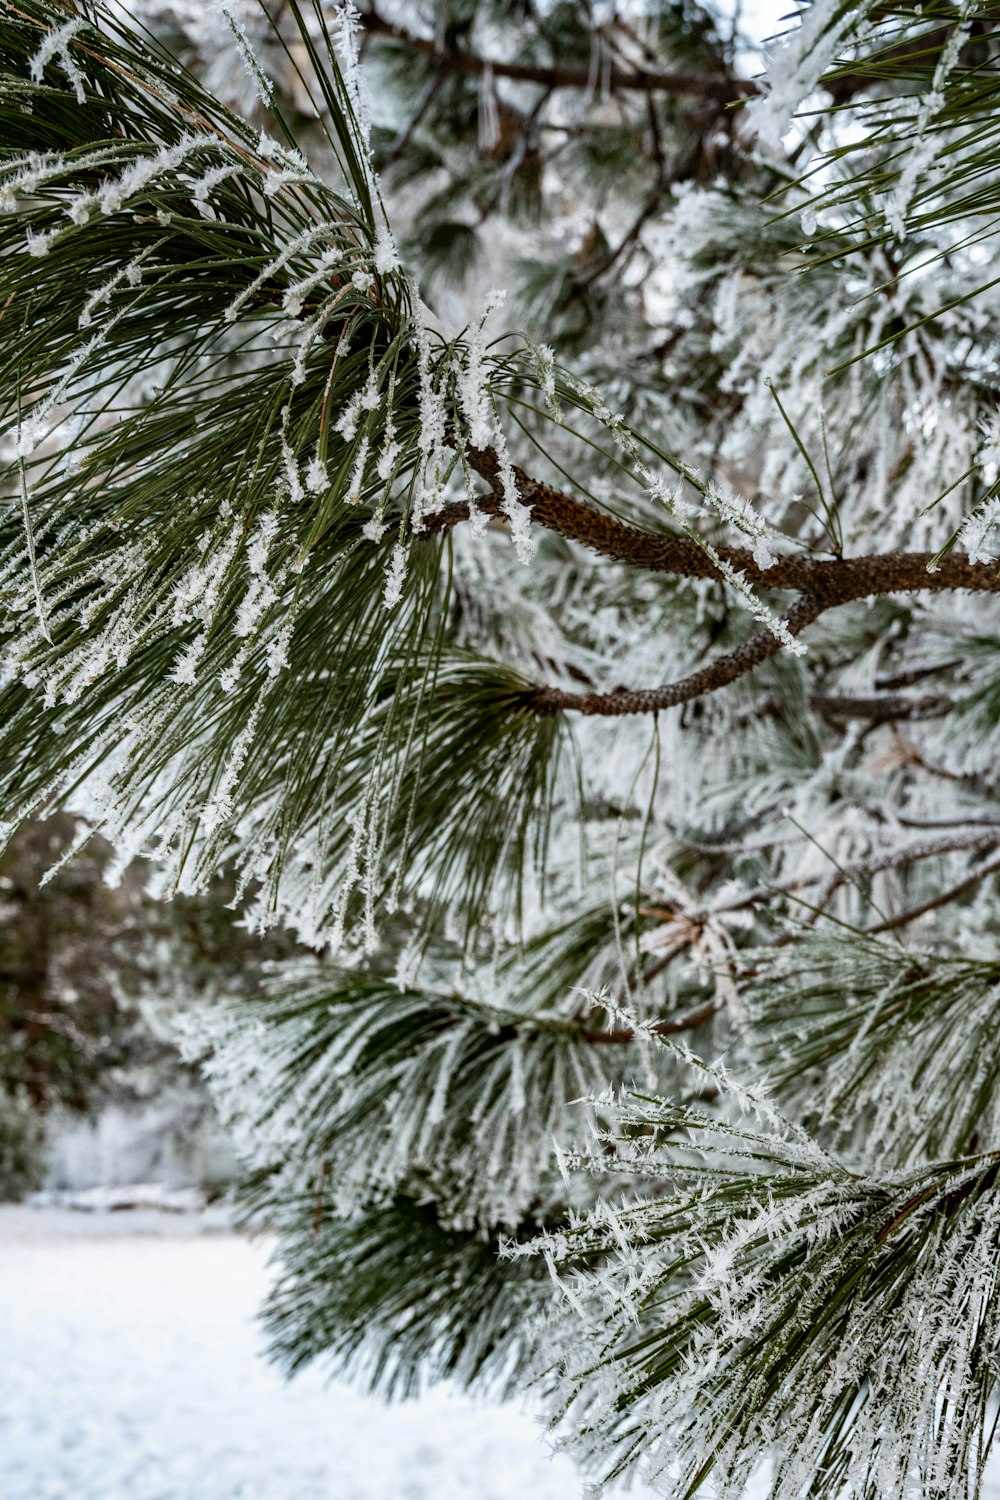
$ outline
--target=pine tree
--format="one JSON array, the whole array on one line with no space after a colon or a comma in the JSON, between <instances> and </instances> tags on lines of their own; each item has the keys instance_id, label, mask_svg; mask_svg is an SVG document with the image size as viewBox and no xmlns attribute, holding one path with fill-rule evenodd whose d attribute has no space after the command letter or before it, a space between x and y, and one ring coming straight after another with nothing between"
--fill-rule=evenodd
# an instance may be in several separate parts
<instances>
[{"instance_id":1,"label":"pine tree","mask_svg":"<svg viewBox=\"0 0 1000 1500\"><path fill-rule=\"evenodd\" d=\"M999 9L991 4L814 2L792 21L760 80L734 27L690 0L587 6L520 0L355 8L294 0L127 22L102 4L0 0L0 354L8 433L0 530L0 807L8 832L37 811L72 806L123 853L155 857L176 893L231 871L247 925L289 927L317 958L281 964L217 1024L207 1067L247 1162L246 1212L280 1234L281 1268L264 1315L287 1368L333 1358L393 1393L440 1376L508 1392L532 1382L597 1482L639 1468L668 1495L737 1494L764 1457L773 1498L978 1495L995 1422L1000 1338L996 996L1000 987L996 746L1000 719L998 285L991 258L1000 208ZM510 296L483 294L501 270Z\"/></svg>"}]
</instances>

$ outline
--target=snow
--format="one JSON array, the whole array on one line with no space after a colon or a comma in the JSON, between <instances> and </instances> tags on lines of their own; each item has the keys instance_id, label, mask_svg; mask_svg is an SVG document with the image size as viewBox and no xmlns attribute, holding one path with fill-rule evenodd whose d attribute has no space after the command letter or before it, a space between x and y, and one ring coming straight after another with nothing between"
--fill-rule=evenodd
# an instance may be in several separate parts
<instances>
[{"instance_id":1,"label":"snow","mask_svg":"<svg viewBox=\"0 0 1000 1500\"><path fill-rule=\"evenodd\" d=\"M234 1235L218 1209L200 1215L147 1209L83 1212L48 1206L0 1209L0 1494L3 1500L578 1500L584 1486L569 1459L548 1453L543 1432L527 1411L481 1403L439 1387L416 1401L390 1407L346 1384L309 1370L289 1383L263 1359L254 1314L267 1285L269 1247ZM634 1485L629 1500L653 1500L649 1489Z\"/></svg>"},{"instance_id":2,"label":"snow","mask_svg":"<svg viewBox=\"0 0 1000 1500\"><path fill-rule=\"evenodd\" d=\"M288 1383L260 1357L260 1336L252 1318L266 1287L268 1249L188 1214L80 1212L50 1208L0 1208L0 1493L4 1500L522 1500L578 1500L583 1485L568 1458L548 1454L541 1429L525 1411L479 1403L439 1387L415 1402L389 1407L340 1381L327 1383L313 1370ZM647 1492L634 1488L633 1500L646 1500Z\"/></svg>"}]
</instances>

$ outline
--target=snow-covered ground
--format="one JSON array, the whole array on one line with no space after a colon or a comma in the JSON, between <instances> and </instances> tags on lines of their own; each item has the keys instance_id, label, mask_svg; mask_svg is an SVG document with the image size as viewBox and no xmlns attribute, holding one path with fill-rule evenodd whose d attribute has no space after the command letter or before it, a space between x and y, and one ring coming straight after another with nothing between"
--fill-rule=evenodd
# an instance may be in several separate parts
<instances>
[{"instance_id":1,"label":"snow-covered ground","mask_svg":"<svg viewBox=\"0 0 1000 1500\"><path fill-rule=\"evenodd\" d=\"M87 1214L57 1209L0 1209L0 1497L4 1500L578 1500L582 1483L568 1458L548 1454L539 1425L521 1410L477 1404L439 1387L417 1402L388 1407L340 1382L327 1384L313 1371L288 1384L260 1356L260 1336L252 1318L267 1285L267 1249L227 1232L202 1233L192 1216L145 1212Z\"/></svg>"},{"instance_id":2,"label":"snow-covered ground","mask_svg":"<svg viewBox=\"0 0 1000 1500\"><path fill-rule=\"evenodd\" d=\"M548 1453L540 1426L523 1411L477 1403L439 1387L415 1402L389 1407L339 1381L326 1384L313 1370L288 1383L262 1359L254 1313L268 1284L267 1250L227 1231L223 1220L145 1210L89 1213L51 1208L0 1208L0 1500L579 1500L582 1482L569 1459ZM650 1491L635 1486L628 1500L651 1500ZM986 1496L1000 1500L1000 1484L993 1483Z\"/></svg>"}]
</instances>

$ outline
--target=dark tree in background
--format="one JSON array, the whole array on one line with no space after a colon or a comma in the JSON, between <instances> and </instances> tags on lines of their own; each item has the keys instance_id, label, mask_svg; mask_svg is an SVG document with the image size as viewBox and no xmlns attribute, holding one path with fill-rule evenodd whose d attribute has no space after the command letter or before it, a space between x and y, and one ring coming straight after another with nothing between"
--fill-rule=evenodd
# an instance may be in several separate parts
<instances>
[{"instance_id":1,"label":"dark tree in background","mask_svg":"<svg viewBox=\"0 0 1000 1500\"><path fill-rule=\"evenodd\" d=\"M440 1375L509 1392L535 1378L568 1442L598 1481L641 1465L666 1495L737 1494L766 1455L773 1498L978 1495L993 1433L1000 1340L998 788L1000 442L996 234L1000 204L1000 8L987 4L810 4L792 18L765 72L729 20L697 5L517 3L149 5L129 24L99 4L0 0L0 381L6 413L0 544L0 814L9 833L41 813L68 808L123 861L147 859L165 896L196 898L223 877L249 933L285 930L315 956L289 955L214 1013L205 1067L245 1162L247 1214L279 1233L283 1263L264 1316L287 1368L324 1356L397 1393Z\"/></svg>"},{"instance_id":2,"label":"dark tree in background","mask_svg":"<svg viewBox=\"0 0 1000 1500\"><path fill-rule=\"evenodd\" d=\"M23 826L10 840L0 860L0 1038L0 1160L0 1194L16 1198L41 1185L46 1167L45 1119L55 1110L60 1121L95 1117L106 1103L133 1106L197 1074L180 1056L181 1039L172 1022L187 1008L231 1000L259 983L264 964L293 952L294 944L276 935L264 940L237 929L228 902L232 894L220 880L206 893L163 902L150 893L152 871L139 860L119 870L111 847L99 837L81 840L81 821L63 813ZM188 1129L209 1108L193 1090L186 1109Z\"/></svg>"}]
</instances>

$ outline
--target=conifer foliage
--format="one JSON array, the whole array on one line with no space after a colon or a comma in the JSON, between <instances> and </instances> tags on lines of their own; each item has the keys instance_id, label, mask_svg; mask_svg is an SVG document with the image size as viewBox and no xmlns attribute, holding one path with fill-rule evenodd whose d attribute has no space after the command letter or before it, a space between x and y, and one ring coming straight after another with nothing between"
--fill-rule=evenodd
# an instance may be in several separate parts
<instances>
[{"instance_id":1,"label":"conifer foliage","mask_svg":"<svg viewBox=\"0 0 1000 1500\"><path fill-rule=\"evenodd\" d=\"M5 837L37 813L69 806L122 852L156 859L168 891L196 892L225 871L250 928L289 927L317 958L283 963L209 1028L204 1064L246 1162L246 1213L279 1233L282 1264L264 1316L285 1366L332 1357L393 1393L445 1376L507 1392L533 1383L595 1483L638 1469L670 1496L737 1495L763 1461L773 1498L979 1495L1000 1393L997 999L1000 693L1000 296L993 264L1000 210L1000 6L814 1L787 22L763 72L732 22L689 0L376 4L221 0L216 10L62 0L0 0L0 389L5 408L0 536L0 816Z\"/></svg>"}]
</instances>

